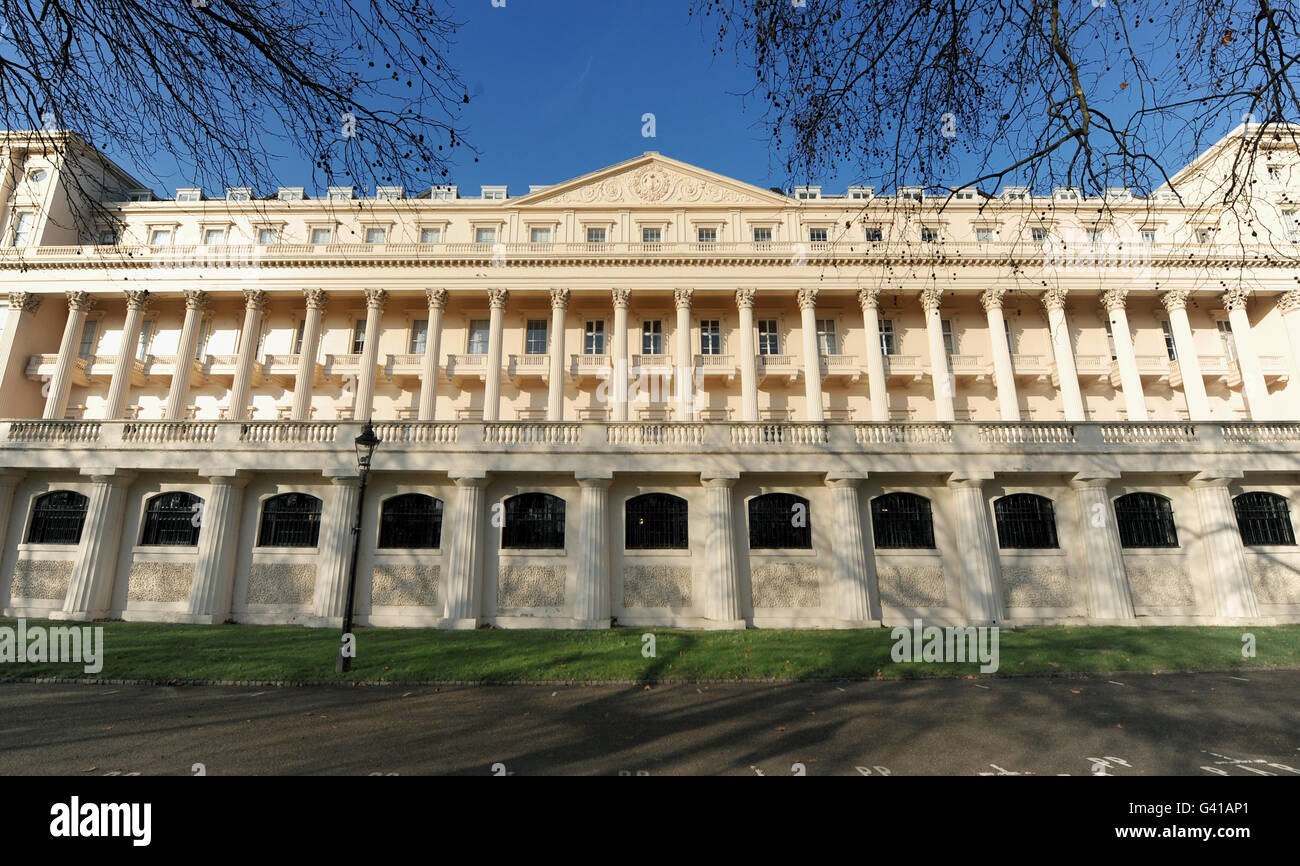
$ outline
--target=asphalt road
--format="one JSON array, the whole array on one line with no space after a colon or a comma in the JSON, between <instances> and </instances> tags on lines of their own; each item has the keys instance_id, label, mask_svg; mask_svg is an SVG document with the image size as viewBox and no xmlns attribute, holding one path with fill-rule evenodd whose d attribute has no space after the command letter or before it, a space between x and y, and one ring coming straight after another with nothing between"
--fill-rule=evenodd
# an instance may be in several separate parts
<instances>
[{"instance_id":1,"label":"asphalt road","mask_svg":"<svg viewBox=\"0 0 1300 866\"><path fill-rule=\"evenodd\" d=\"M633 686L323 687L283 688L0 685L0 773L47 775L191 775L201 763L207 775L344 774L515 774L681 774L792 775L887 775L1053 774L1300 776L1300 672L1270 672L1241 678L1223 674L884 682Z\"/></svg>"}]
</instances>

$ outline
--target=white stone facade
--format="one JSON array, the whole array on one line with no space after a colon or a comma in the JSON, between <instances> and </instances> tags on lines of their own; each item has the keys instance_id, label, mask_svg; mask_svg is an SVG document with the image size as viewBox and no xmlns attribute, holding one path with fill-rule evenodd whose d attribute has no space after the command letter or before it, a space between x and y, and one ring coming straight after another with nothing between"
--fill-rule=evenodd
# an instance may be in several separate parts
<instances>
[{"instance_id":1,"label":"white stone facade","mask_svg":"<svg viewBox=\"0 0 1300 866\"><path fill-rule=\"evenodd\" d=\"M1296 288L1298 228L1284 188L1256 207L1250 226L1194 198L1223 155L1213 148L1173 179L1183 198L982 197L916 201L898 197L792 199L653 154L515 198L410 197L139 201L89 208L62 181L63 161L11 134L0 147L0 314L0 608L8 615L336 625L342 618L360 487L352 441L369 417L382 440L365 494L357 568L360 623L441 627L748 626L856 627L911 620L959 623L1251 623L1300 621L1300 559L1289 505L1300 490L1300 291ZM111 166L105 199L124 198L135 182ZM282 505L308 509L275 527L269 514ZM777 506L794 506L789 528L769 523ZM537 522L526 541L507 544L525 520Z\"/></svg>"}]
</instances>

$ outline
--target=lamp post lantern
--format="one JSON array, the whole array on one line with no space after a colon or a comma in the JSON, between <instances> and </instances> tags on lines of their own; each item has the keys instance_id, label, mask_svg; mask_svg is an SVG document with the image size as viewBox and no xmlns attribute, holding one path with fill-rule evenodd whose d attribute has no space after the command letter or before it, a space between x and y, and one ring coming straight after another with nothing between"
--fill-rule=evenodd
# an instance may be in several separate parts
<instances>
[{"instance_id":1,"label":"lamp post lantern","mask_svg":"<svg viewBox=\"0 0 1300 866\"><path fill-rule=\"evenodd\" d=\"M359 546L367 483L373 455L381 441L375 433L371 422L368 418L363 431L354 441L360 474L359 492L353 527L353 544L339 653L336 663L336 672L345 672L351 669L351 655L346 655L344 651L347 645L348 637L352 633Z\"/></svg>"}]
</instances>

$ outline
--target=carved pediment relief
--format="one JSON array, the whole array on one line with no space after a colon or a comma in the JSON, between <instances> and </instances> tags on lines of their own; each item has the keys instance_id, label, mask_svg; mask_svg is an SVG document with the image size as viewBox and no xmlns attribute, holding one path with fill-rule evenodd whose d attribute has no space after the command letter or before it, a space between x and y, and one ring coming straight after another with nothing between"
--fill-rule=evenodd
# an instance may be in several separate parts
<instances>
[{"instance_id":1,"label":"carved pediment relief","mask_svg":"<svg viewBox=\"0 0 1300 866\"><path fill-rule=\"evenodd\" d=\"M729 205L787 205L785 198L738 182L729 183L723 178L714 179L684 171L655 159L604 176L578 180L542 191L528 197L529 203L544 203L548 205L600 205L623 206L678 204Z\"/></svg>"}]
</instances>

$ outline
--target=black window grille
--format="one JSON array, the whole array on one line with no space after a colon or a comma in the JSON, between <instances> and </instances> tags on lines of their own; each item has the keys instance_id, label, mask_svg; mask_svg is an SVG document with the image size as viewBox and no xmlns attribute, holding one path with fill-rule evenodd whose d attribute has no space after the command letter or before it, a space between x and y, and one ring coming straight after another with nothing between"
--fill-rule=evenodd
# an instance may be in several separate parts
<instances>
[{"instance_id":1,"label":"black window grille","mask_svg":"<svg viewBox=\"0 0 1300 866\"><path fill-rule=\"evenodd\" d=\"M1122 548L1179 547L1170 499L1154 493L1133 493L1117 498L1114 503L1115 514Z\"/></svg>"},{"instance_id":2,"label":"black window grille","mask_svg":"<svg viewBox=\"0 0 1300 866\"><path fill-rule=\"evenodd\" d=\"M994 501L995 518L1000 548L1059 548L1053 502L1049 498L1027 493L1007 495Z\"/></svg>"},{"instance_id":3,"label":"black window grille","mask_svg":"<svg viewBox=\"0 0 1300 866\"><path fill-rule=\"evenodd\" d=\"M802 497L787 493L771 493L754 497L748 501L749 535L749 549L808 549L812 548L809 501Z\"/></svg>"},{"instance_id":4,"label":"black window grille","mask_svg":"<svg viewBox=\"0 0 1300 866\"><path fill-rule=\"evenodd\" d=\"M520 494L505 500L505 520L502 530L501 548L530 549L563 549L565 545L565 500L546 493L533 492Z\"/></svg>"},{"instance_id":5,"label":"black window grille","mask_svg":"<svg viewBox=\"0 0 1300 866\"><path fill-rule=\"evenodd\" d=\"M443 515L443 501L423 494L412 493L392 497L384 501L381 511L378 548L439 548Z\"/></svg>"},{"instance_id":6,"label":"black window grille","mask_svg":"<svg viewBox=\"0 0 1300 866\"><path fill-rule=\"evenodd\" d=\"M883 495L872 500L871 506L874 544L876 548L903 548L930 549L935 547L931 505L929 500L919 495L902 492L896 492Z\"/></svg>"},{"instance_id":7,"label":"black window grille","mask_svg":"<svg viewBox=\"0 0 1300 866\"><path fill-rule=\"evenodd\" d=\"M162 545L169 546L196 546L200 535L203 501L199 496L183 491L174 491L160 494L151 498L147 503L141 545L148 546Z\"/></svg>"},{"instance_id":8,"label":"black window grille","mask_svg":"<svg viewBox=\"0 0 1300 866\"><path fill-rule=\"evenodd\" d=\"M1265 492L1249 492L1235 497L1233 503L1243 545L1296 545L1287 499L1277 494Z\"/></svg>"},{"instance_id":9,"label":"black window grille","mask_svg":"<svg viewBox=\"0 0 1300 866\"><path fill-rule=\"evenodd\" d=\"M63 490L42 494L34 502L32 520L26 542L36 544L74 544L79 543L86 516L88 505L87 497L77 492Z\"/></svg>"},{"instance_id":10,"label":"black window grille","mask_svg":"<svg viewBox=\"0 0 1300 866\"><path fill-rule=\"evenodd\" d=\"M322 503L320 499L305 493L285 493L267 499L263 505L258 543L259 547L314 547L318 545Z\"/></svg>"},{"instance_id":11,"label":"black window grille","mask_svg":"<svg viewBox=\"0 0 1300 866\"><path fill-rule=\"evenodd\" d=\"M648 493L628 499L625 506L625 549L684 549L688 547L688 503L684 498L664 493Z\"/></svg>"}]
</instances>

